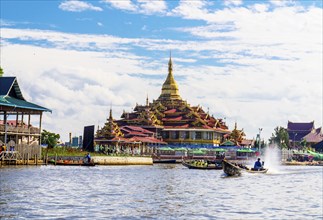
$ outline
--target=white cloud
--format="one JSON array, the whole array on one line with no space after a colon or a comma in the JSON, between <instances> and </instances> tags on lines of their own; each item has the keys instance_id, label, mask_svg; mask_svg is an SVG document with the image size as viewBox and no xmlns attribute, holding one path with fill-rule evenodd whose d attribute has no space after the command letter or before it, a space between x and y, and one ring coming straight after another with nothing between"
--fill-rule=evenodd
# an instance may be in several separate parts
<instances>
[{"instance_id":1,"label":"white cloud","mask_svg":"<svg viewBox=\"0 0 323 220\"><path fill-rule=\"evenodd\" d=\"M148 15L159 13L163 13L167 10L167 6L165 1L163 0L156 0L152 1L142 0L137 0L136 2L129 0L121 0L123 1L117 0L104 0L102 1L109 4L113 7L119 9Z\"/></svg>"},{"instance_id":2,"label":"white cloud","mask_svg":"<svg viewBox=\"0 0 323 220\"><path fill-rule=\"evenodd\" d=\"M224 5L229 6L233 5L234 6L238 6L243 4L242 0L224 0Z\"/></svg>"},{"instance_id":3,"label":"white cloud","mask_svg":"<svg viewBox=\"0 0 323 220\"><path fill-rule=\"evenodd\" d=\"M182 17L186 19L198 19L205 20L204 15L205 17L208 13L208 9L207 11L206 7L208 4L209 3L203 0L189 1L181 0L178 6L168 13L168 15L178 16Z\"/></svg>"},{"instance_id":4,"label":"white cloud","mask_svg":"<svg viewBox=\"0 0 323 220\"><path fill-rule=\"evenodd\" d=\"M163 13L166 11L167 7L166 2L163 0L148 1L146 0L138 0L138 1L140 8L140 12L144 14L148 14Z\"/></svg>"},{"instance_id":5,"label":"white cloud","mask_svg":"<svg viewBox=\"0 0 323 220\"><path fill-rule=\"evenodd\" d=\"M133 4L131 0L121 0L123 1L117 0L103 0L103 2L109 3L112 7L123 10L134 11L138 10L137 9L137 6L134 4Z\"/></svg>"},{"instance_id":6,"label":"white cloud","mask_svg":"<svg viewBox=\"0 0 323 220\"><path fill-rule=\"evenodd\" d=\"M294 5L296 4L295 1L291 0L270 0L270 3L274 5L275 6L283 6Z\"/></svg>"},{"instance_id":7,"label":"white cloud","mask_svg":"<svg viewBox=\"0 0 323 220\"><path fill-rule=\"evenodd\" d=\"M1 45L2 63L5 73L18 76L18 81L27 99L53 109L53 114L45 114L44 127L67 136L69 132L81 134L84 125L103 123L107 117L111 102L115 118L119 118L123 109L130 111L136 102L143 104L148 93L150 99L156 99L159 95L164 78L160 79L167 71L168 51L172 50L175 78L178 82L181 96L193 105L201 104L205 109L209 108L214 117L225 117L231 129L237 120L239 128L244 128L248 138L255 137L259 127L264 127L262 136L268 139L276 126L286 126L288 120L295 121L314 121L317 127L322 124L322 21L322 9L313 7L306 8L283 6L269 10L265 4L247 8L239 6L212 11L208 9L208 1L185 1L172 11L172 16L180 16L186 19L197 19L207 22L205 26L181 28L175 29L199 37L197 40L184 41L168 39L124 38L108 35L72 34L41 30L2 28L1 33L2 40L7 43ZM165 51L165 59L152 60L152 55ZM135 55L135 47L145 51L146 57ZM25 41L43 46L30 46L22 45ZM19 44L11 43L15 40L19 40Z\"/></svg>"},{"instance_id":8,"label":"white cloud","mask_svg":"<svg viewBox=\"0 0 323 220\"><path fill-rule=\"evenodd\" d=\"M69 1L62 2L59 6L60 9L65 11L80 12L88 10L97 11L103 11L102 8L98 7L86 2L75 0L67 0Z\"/></svg>"},{"instance_id":9,"label":"white cloud","mask_svg":"<svg viewBox=\"0 0 323 220\"><path fill-rule=\"evenodd\" d=\"M99 22L97 22L98 27L99 26L103 26L103 23Z\"/></svg>"}]
</instances>

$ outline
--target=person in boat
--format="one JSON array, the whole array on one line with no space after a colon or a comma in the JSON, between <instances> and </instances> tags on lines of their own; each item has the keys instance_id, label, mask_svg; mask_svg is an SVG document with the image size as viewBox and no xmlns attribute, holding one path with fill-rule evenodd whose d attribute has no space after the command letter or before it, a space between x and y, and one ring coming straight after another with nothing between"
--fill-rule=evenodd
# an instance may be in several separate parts
<instances>
[{"instance_id":1,"label":"person in boat","mask_svg":"<svg viewBox=\"0 0 323 220\"><path fill-rule=\"evenodd\" d=\"M255 170L259 170L262 169L262 164L260 160L260 158L257 158L259 159L255 162L254 167Z\"/></svg>"},{"instance_id":2,"label":"person in boat","mask_svg":"<svg viewBox=\"0 0 323 220\"><path fill-rule=\"evenodd\" d=\"M88 153L85 158L86 158L88 163L92 162L91 161L91 158L90 153Z\"/></svg>"}]
</instances>

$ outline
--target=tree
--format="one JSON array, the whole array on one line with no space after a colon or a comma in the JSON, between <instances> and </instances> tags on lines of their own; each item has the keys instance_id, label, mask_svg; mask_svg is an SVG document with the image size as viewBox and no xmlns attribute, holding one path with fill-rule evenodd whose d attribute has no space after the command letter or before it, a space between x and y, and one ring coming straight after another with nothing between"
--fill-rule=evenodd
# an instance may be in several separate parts
<instances>
[{"instance_id":1,"label":"tree","mask_svg":"<svg viewBox=\"0 0 323 220\"><path fill-rule=\"evenodd\" d=\"M282 127L277 127L273 130L275 131L272 135L272 136L269 140L269 141L272 145L273 143L278 145L280 149L287 148L288 148L289 142L289 137L288 133L286 129Z\"/></svg>"},{"instance_id":2,"label":"tree","mask_svg":"<svg viewBox=\"0 0 323 220\"><path fill-rule=\"evenodd\" d=\"M54 148L57 144L60 137L60 135L58 134L53 133L46 130L43 130L41 134L41 143L47 144L48 146L48 148Z\"/></svg>"},{"instance_id":3,"label":"tree","mask_svg":"<svg viewBox=\"0 0 323 220\"><path fill-rule=\"evenodd\" d=\"M302 150L306 150L307 146L307 142L306 139L302 139L300 143Z\"/></svg>"},{"instance_id":4,"label":"tree","mask_svg":"<svg viewBox=\"0 0 323 220\"><path fill-rule=\"evenodd\" d=\"M4 73L3 74L3 70L0 65L0 77L2 77Z\"/></svg>"}]
</instances>

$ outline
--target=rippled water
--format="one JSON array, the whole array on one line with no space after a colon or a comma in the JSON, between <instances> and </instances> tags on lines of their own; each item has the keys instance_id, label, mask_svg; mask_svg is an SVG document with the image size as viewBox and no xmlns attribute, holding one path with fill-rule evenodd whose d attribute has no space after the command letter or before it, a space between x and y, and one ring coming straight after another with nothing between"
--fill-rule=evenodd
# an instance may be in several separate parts
<instances>
[{"instance_id":1,"label":"rippled water","mask_svg":"<svg viewBox=\"0 0 323 220\"><path fill-rule=\"evenodd\" d=\"M0 168L0 219L294 219L322 219L323 206L322 181L323 167L300 167L284 166L267 174L251 174L245 173L239 177L226 177L221 170L190 170L179 164L170 165L165 164L150 166L107 166L85 167L46 166L32 167L10 167Z\"/></svg>"}]
</instances>

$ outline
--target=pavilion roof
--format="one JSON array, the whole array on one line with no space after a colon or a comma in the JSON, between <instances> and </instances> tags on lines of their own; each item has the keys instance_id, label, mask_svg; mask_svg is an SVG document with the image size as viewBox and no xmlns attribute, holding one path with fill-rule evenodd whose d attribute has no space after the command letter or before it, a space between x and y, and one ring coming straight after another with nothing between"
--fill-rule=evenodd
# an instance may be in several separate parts
<instances>
[{"instance_id":1,"label":"pavilion roof","mask_svg":"<svg viewBox=\"0 0 323 220\"><path fill-rule=\"evenodd\" d=\"M311 131L314 127L314 121L310 122L300 123L296 123L288 121L287 129L291 131Z\"/></svg>"},{"instance_id":2,"label":"pavilion roof","mask_svg":"<svg viewBox=\"0 0 323 220\"><path fill-rule=\"evenodd\" d=\"M0 77L0 110L3 109L7 109L9 108L13 110L11 111L16 111L16 109L31 111L44 111L51 112L51 110L36 104L26 101L23 96L18 84L16 77Z\"/></svg>"}]
</instances>

